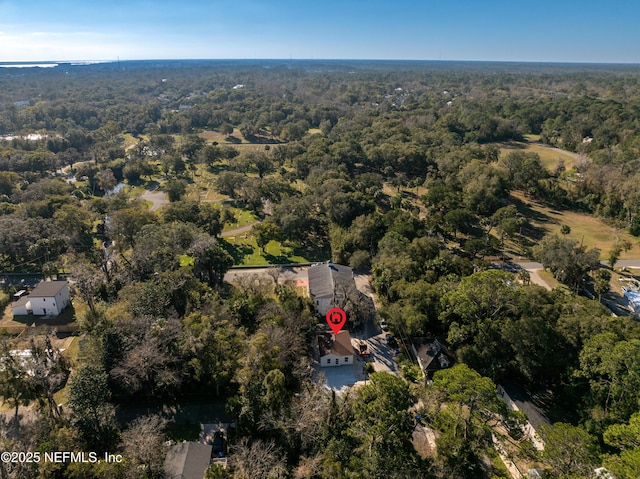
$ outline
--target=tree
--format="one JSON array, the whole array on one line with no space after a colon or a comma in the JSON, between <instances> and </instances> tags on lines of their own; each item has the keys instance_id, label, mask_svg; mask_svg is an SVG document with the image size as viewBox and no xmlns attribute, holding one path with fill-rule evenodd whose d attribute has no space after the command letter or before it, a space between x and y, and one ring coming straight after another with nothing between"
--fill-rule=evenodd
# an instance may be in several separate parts
<instances>
[{"instance_id":1,"label":"tree","mask_svg":"<svg viewBox=\"0 0 640 479\"><path fill-rule=\"evenodd\" d=\"M237 190L241 187L245 180L244 176L240 173L229 171L227 171L220 174L217 179L215 185L217 190L222 194L230 196L232 198L236 198Z\"/></svg>"},{"instance_id":2,"label":"tree","mask_svg":"<svg viewBox=\"0 0 640 479\"><path fill-rule=\"evenodd\" d=\"M0 363L3 365L0 369L0 397L2 401L14 407L14 422L18 422L19 407L28 405L35 396L35 392L29 380L29 373L24 363L12 351L8 336L3 333L0 337Z\"/></svg>"},{"instance_id":3,"label":"tree","mask_svg":"<svg viewBox=\"0 0 640 479\"><path fill-rule=\"evenodd\" d=\"M175 202L180 201L186 192L186 181L180 180L170 179L164 188L168 196L169 202Z\"/></svg>"},{"instance_id":4,"label":"tree","mask_svg":"<svg viewBox=\"0 0 640 479\"><path fill-rule=\"evenodd\" d=\"M581 428L565 423L554 423L553 426L542 425L539 432L541 438L545 445L543 455L543 461L551 470L552 477L562 478L569 477L589 477L597 463L597 448L595 438Z\"/></svg>"},{"instance_id":5,"label":"tree","mask_svg":"<svg viewBox=\"0 0 640 479\"><path fill-rule=\"evenodd\" d=\"M603 436L603 439L606 444L619 450L619 454L610 454L603 457L603 466L607 468L616 478L623 479L634 479L640 476L640 413L634 413L627 424L615 424L608 427Z\"/></svg>"},{"instance_id":6,"label":"tree","mask_svg":"<svg viewBox=\"0 0 640 479\"><path fill-rule=\"evenodd\" d=\"M117 180L114 175L113 171L111 169L107 169L100 172L98 182L101 189L105 192L109 191L114 189L117 184Z\"/></svg>"},{"instance_id":7,"label":"tree","mask_svg":"<svg viewBox=\"0 0 640 479\"><path fill-rule=\"evenodd\" d=\"M477 477L475 472L479 463L479 458L483 449L491 443L491 433L487 422L496 419L496 414L505 416L505 407L496 394L496 386L489 378L483 377L463 363L450 368L438 371L434 374L432 388L426 392L425 404L432 406L425 416L433 418L436 426L443 431L437 441L439 462L450 476Z\"/></svg>"},{"instance_id":8,"label":"tree","mask_svg":"<svg viewBox=\"0 0 640 479\"><path fill-rule=\"evenodd\" d=\"M578 245L577 241L552 235L553 236L547 236L538 244L534 250L535 257L542 263L544 267L550 269L556 279L574 288L577 292L589 271L599 268L599 259L600 251L596 249L587 250L586 246Z\"/></svg>"},{"instance_id":9,"label":"tree","mask_svg":"<svg viewBox=\"0 0 640 479\"><path fill-rule=\"evenodd\" d=\"M148 398L173 393L178 390L184 378L184 370L186 366L182 346L182 325L175 317L157 319L142 316L135 319L124 325L128 330L121 361L109 372L111 377L121 390L121 393L131 396L142 393Z\"/></svg>"},{"instance_id":10,"label":"tree","mask_svg":"<svg viewBox=\"0 0 640 479\"><path fill-rule=\"evenodd\" d=\"M440 316L442 321L452 326L449 332L449 338L454 343L464 342L476 335L483 322L488 321L504 320L515 315L515 301L519 293L513 282L513 276L506 272L490 270L478 272L463 278L456 289L444 295L442 299L443 311Z\"/></svg>"},{"instance_id":11,"label":"tree","mask_svg":"<svg viewBox=\"0 0 640 479\"><path fill-rule=\"evenodd\" d=\"M631 249L631 243L627 241L620 242L616 241L616 242L609 252L608 261L609 259L609 267L613 270L621 255L622 251L627 251Z\"/></svg>"},{"instance_id":12,"label":"tree","mask_svg":"<svg viewBox=\"0 0 640 479\"><path fill-rule=\"evenodd\" d=\"M586 340L579 357L580 363L579 375L589 380L591 392L591 401L593 406L604 413L604 418L619 421L627 420L637 409L640 399L640 363L637 359L640 355L640 339L619 340L614 333L608 332L595 335Z\"/></svg>"},{"instance_id":13,"label":"tree","mask_svg":"<svg viewBox=\"0 0 640 479\"><path fill-rule=\"evenodd\" d=\"M207 307L211 314L192 313L184 318L188 341L196 356L188 363L193 372L193 377L203 385L203 391L213 387L216 396L223 394L230 385L232 378L238 366L238 360L243 351L243 343L245 339L245 332L239 328L233 319L233 313L222 303L212 301Z\"/></svg>"},{"instance_id":14,"label":"tree","mask_svg":"<svg viewBox=\"0 0 640 479\"><path fill-rule=\"evenodd\" d=\"M602 296L610 291L610 287L611 273L605 269L601 268L593 271L594 281L594 289L596 293L600 302L602 301Z\"/></svg>"},{"instance_id":15,"label":"tree","mask_svg":"<svg viewBox=\"0 0 640 479\"><path fill-rule=\"evenodd\" d=\"M227 137L228 137L233 133L234 129L230 124L226 123L222 124L219 130L219 131Z\"/></svg>"},{"instance_id":16,"label":"tree","mask_svg":"<svg viewBox=\"0 0 640 479\"><path fill-rule=\"evenodd\" d=\"M224 275L233 264L233 258L220 245L216 239L206 235L204 235L194 241L188 252L194 259L194 274L201 280L214 287L222 285L224 279Z\"/></svg>"},{"instance_id":17,"label":"tree","mask_svg":"<svg viewBox=\"0 0 640 479\"><path fill-rule=\"evenodd\" d=\"M117 427L115 417L115 409L109 401L111 397L111 392L108 386L108 375L103 369L90 365L84 365L75 372L70 381L69 388L69 399L68 404L73 413L73 423L78 430L88 446L104 451L109 451L108 447L112 445L117 436Z\"/></svg>"},{"instance_id":18,"label":"tree","mask_svg":"<svg viewBox=\"0 0 640 479\"><path fill-rule=\"evenodd\" d=\"M287 471L284 457L278 447L272 442L266 442L259 440L250 441L248 438L242 438L237 444L233 446L230 456L232 465L234 472L234 479L283 479L287 477Z\"/></svg>"},{"instance_id":19,"label":"tree","mask_svg":"<svg viewBox=\"0 0 640 479\"><path fill-rule=\"evenodd\" d=\"M356 391L356 396L353 401L353 418L348 427L347 433L355 442L356 448L362 452L361 460L362 467L371 474L374 470L381 477L402 469L413 458L414 452L411 442L411 434L414 428L413 418L409 410L415 400L406 381L398 376L381 373L372 373L368 383Z\"/></svg>"},{"instance_id":20,"label":"tree","mask_svg":"<svg viewBox=\"0 0 640 479\"><path fill-rule=\"evenodd\" d=\"M127 462L126 466L135 477L139 477L139 471L145 471L144 474L150 478L161 477L163 470L166 451L164 432L167 422L166 420L156 415L138 417L130 423L127 429L122 432L122 450L127 458Z\"/></svg>"},{"instance_id":21,"label":"tree","mask_svg":"<svg viewBox=\"0 0 640 479\"><path fill-rule=\"evenodd\" d=\"M121 252L127 249L135 246L135 238L139 231L146 225L156 222L156 216L151 212L139 208L131 207L116 211L111 216L109 234L112 240L116 242L116 248Z\"/></svg>"},{"instance_id":22,"label":"tree","mask_svg":"<svg viewBox=\"0 0 640 479\"><path fill-rule=\"evenodd\" d=\"M276 240L279 236L279 230L277 226L273 222L269 221L265 221L257 224L252 227L252 234L256 237L256 241L258 246L264 253L264 247L272 240Z\"/></svg>"},{"instance_id":23,"label":"tree","mask_svg":"<svg viewBox=\"0 0 640 479\"><path fill-rule=\"evenodd\" d=\"M82 298L87 304L92 314L95 314L95 296L99 289L103 284L101 272L87 263L79 262L72 268L72 276L74 280L74 286Z\"/></svg>"}]
</instances>

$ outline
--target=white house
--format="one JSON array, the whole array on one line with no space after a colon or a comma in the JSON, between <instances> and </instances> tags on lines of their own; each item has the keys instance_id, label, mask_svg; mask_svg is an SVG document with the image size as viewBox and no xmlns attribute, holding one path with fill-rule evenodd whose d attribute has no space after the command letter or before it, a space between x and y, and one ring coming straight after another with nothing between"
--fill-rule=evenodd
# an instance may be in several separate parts
<instances>
[{"instance_id":1,"label":"white house","mask_svg":"<svg viewBox=\"0 0 640 479\"><path fill-rule=\"evenodd\" d=\"M69 282L64 281L47 281L39 283L30 294L22 297L12 305L12 308L14 316L36 315L41 316L58 316L70 303Z\"/></svg>"},{"instance_id":2,"label":"white house","mask_svg":"<svg viewBox=\"0 0 640 479\"><path fill-rule=\"evenodd\" d=\"M351 341L351 337L348 331L344 330L337 334L327 333L318 335L319 357L321 367L331 367L347 365L354 365L354 350Z\"/></svg>"},{"instance_id":3,"label":"white house","mask_svg":"<svg viewBox=\"0 0 640 479\"><path fill-rule=\"evenodd\" d=\"M329 261L327 262L314 265L308 269L309 291L318 312L324 316L332 307L342 307L347 297L352 291L356 291L353 273L352 269L346 266L336 264Z\"/></svg>"}]
</instances>

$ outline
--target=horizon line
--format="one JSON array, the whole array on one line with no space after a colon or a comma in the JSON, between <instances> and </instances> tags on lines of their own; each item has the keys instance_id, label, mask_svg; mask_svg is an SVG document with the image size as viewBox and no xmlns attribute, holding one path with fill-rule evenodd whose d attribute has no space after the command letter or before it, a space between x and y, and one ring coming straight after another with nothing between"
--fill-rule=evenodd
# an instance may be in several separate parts
<instances>
[{"instance_id":1,"label":"horizon line","mask_svg":"<svg viewBox=\"0 0 640 479\"><path fill-rule=\"evenodd\" d=\"M551 64L594 65L613 65L640 66L640 61L579 61L573 60L569 61L559 60L489 60L467 59L415 59L407 58L403 59L385 58L139 58L127 59L118 58L114 59L101 59L45 60L0 60L0 65L49 64L78 64L78 66L104 63L114 63L144 61L274 61L293 62L297 61L336 62L352 61L357 62L412 62L457 63L484 63L523 64Z\"/></svg>"}]
</instances>

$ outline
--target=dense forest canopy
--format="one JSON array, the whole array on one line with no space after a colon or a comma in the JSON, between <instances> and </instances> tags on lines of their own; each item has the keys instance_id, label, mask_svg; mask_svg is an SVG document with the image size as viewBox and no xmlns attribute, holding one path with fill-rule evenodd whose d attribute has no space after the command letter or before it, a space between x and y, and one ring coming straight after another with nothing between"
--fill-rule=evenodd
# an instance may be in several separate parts
<instances>
[{"instance_id":1,"label":"dense forest canopy","mask_svg":"<svg viewBox=\"0 0 640 479\"><path fill-rule=\"evenodd\" d=\"M135 407L144 403L148 412L182 408L191 401L216 406L237 424L228 469L210 468L207 477L378 478L509 477L497 455L492 434L512 444L519 461L542 468L551 477L589 477L601 465L619 478L639 477L640 327L630 316L614 317L601 302L618 280L634 282L633 274L614 268L621 257L634 258L640 233L640 67L629 65L332 61L144 61L0 70L0 276L69 277L74 293L68 328L80 338L70 352L58 353L46 326L25 338L5 327L0 343L1 446L6 450L86 450L122 453L127 460L117 464L0 464L0 477L161 477L166 438L184 439L180 423L161 415L141 415ZM366 383L342 394L322 388L314 364L313 344L323 323L300 283L288 279L278 264L328 261L348 265L372 283L378 301L375 316L398 340L398 375L366 371ZM508 412L496 396L496 385L512 383L548 399L553 425L540 433L548 447L540 454L518 431L523 418ZM439 337L459 363L423 381L409 342L415 337ZM363 335L373 326L373 312L357 291L341 291L351 330ZM568 224L553 224L553 214L586 222L606 239L604 248L572 233ZM528 270L505 268L517 259L541 260L554 289L532 284ZM227 279L231 266L272 264L266 275ZM29 347L41 374L35 376L11 351ZM428 429L434 436L435 452L418 451L416 434ZM5 287L0 303L6 306L16 288Z\"/></svg>"}]
</instances>

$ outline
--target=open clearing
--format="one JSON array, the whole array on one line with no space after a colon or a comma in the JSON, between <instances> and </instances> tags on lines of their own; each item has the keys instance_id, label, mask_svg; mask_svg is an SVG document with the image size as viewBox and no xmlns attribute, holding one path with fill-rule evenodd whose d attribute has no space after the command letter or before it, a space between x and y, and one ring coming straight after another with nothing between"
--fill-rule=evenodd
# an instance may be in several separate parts
<instances>
[{"instance_id":1,"label":"open clearing","mask_svg":"<svg viewBox=\"0 0 640 479\"><path fill-rule=\"evenodd\" d=\"M515 192L510 195L514 198L519 211L530 220L533 226L538 228L547 233L560 235L560 229L563 224L568 225L571 231L568 237L584 244L589 248L598 248L601 252L600 259L607 259L611 249L617 241L628 241L633 245L630 250L621 254L621 259L627 259L640 258L640 246L639 239L624 231L605 224L601 219L591 215L567 210L554 209L527 198L520 192Z\"/></svg>"},{"instance_id":2,"label":"open clearing","mask_svg":"<svg viewBox=\"0 0 640 479\"><path fill-rule=\"evenodd\" d=\"M540 157L541 162L547 170L552 171L558 163L559 160L563 160L566 170L571 169L575 164L576 159L580 156L579 154L542 144L538 142L538 137L534 135L528 135L526 142L508 142L498 143L501 158L509 153L517 151L537 153Z\"/></svg>"}]
</instances>

